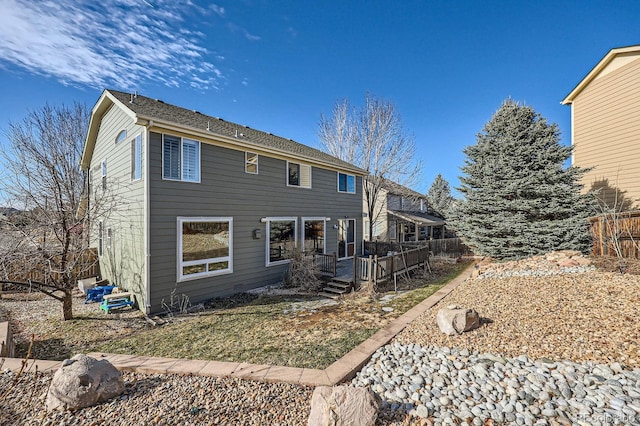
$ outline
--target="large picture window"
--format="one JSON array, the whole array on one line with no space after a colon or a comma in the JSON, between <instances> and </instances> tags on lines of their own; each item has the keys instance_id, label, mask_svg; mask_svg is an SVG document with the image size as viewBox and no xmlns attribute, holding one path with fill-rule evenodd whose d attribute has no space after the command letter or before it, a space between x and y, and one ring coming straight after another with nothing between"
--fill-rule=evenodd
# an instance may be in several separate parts
<instances>
[{"instance_id":1,"label":"large picture window","mask_svg":"<svg viewBox=\"0 0 640 426\"><path fill-rule=\"evenodd\" d=\"M200 182L200 143L199 141L167 135L163 135L163 179L172 180L178 180L192 182Z\"/></svg>"},{"instance_id":2,"label":"large picture window","mask_svg":"<svg viewBox=\"0 0 640 426\"><path fill-rule=\"evenodd\" d=\"M355 184L355 176L342 173L338 173L338 191L348 193L356 193Z\"/></svg>"},{"instance_id":3,"label":"large picture window","mask_svg":"<svg viewBox=\"0 0 640 426\"><path fill-rule=\"evenodd\" d=\"M325 254L325 218L303 218L304 233L303 246L304 253L308 255L311 254Z\"/></svg>"},{"instance_id":4,"label":"large picture window","mask_svg":"<svg viewBox=\"0 0 640 426\"><path fill-rule=\"evenodd\" d=\"M297 222L295 217L288 217L284 218L267 218L267 232L268 236L267 245L267 255L266 262L267 266L288 262L296 245L297 227Z\"/></svg>"},{"instance_id":5,"label":"large picture window","mask_svg":"<svg viewBox=\"0 0 640 426\"><path fill-rule=\"evenodd\" d=\"M233 272L232 258L233 248L232 243L233 219L216 217L206 218L192 218L178 217L178 281L193 279L209 276L231 273Z\"/></svg>"}]
</instances>

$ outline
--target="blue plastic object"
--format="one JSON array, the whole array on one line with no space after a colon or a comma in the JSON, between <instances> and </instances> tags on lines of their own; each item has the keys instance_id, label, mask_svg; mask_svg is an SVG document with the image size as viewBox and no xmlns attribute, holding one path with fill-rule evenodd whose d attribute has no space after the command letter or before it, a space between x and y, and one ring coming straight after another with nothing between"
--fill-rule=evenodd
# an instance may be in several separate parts
<instances>
[{"instance_id":1,"label":"blue plastic object","mask_svg":"<svg viewBox=\"0 0 640 426\"><path fill-rule=\"evenodd\" d=\"M99 286L94 288L87 290L87 297L84 303L97 302L102 302L104 295L111 293L116 286Z\"/></svg>"},{"instance_id":2,"label":"blue plastic object","mask_svg":"<svg viewBox=\"0 0 640 426\"><path fill-rule=\"evenodd\" d=\"M103 300L100 306L100 309L105 311L105 313L109 313L113 309L124 307L132 307L135 303L128 297L130 296L125 296L125 297L118 299L107 300Z\"/></svg>"}]
</instances>

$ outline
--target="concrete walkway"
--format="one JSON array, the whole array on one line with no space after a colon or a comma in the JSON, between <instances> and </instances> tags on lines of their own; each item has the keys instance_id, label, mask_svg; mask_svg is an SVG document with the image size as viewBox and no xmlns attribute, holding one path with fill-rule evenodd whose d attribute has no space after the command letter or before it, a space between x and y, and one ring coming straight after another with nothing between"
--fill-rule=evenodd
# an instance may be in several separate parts
<instances>
[{"instance_id":1,"label":"concrete walkway","mask_svg":"<svg viewBox=\"0 0 640 426\"><path fill-rule=\"evenodd\" d=\"M118 370L151 374L170 374L233 377L266 382L282 382L312 386L331 386L350 380L368 361L375 351L386 344L421 314L435 305L470 276L475 268L475 262L448 284L390 323L324 370L243 363L152 357L103 353L89 353L88 355L98 359L108 359ZM61 361L33 360L26 361L14 358L0 359L0 371L8 369L18 371L22 368L26 371L48 372L57 370L61 366Z\"/></svg>"}]
</instances>

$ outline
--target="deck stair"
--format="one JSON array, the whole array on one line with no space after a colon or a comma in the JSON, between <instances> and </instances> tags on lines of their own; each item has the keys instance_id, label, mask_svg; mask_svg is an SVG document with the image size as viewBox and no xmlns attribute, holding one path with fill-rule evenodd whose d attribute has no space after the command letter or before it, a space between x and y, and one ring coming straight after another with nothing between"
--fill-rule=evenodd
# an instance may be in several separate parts
<instances>
[{"instance_id":1,"label":"deck stair","mask_svg":"<svg viewBox=\"0 0 640 426\"><path fill-rule=\"evenodd\" d=\"M334 299L338 298L343 295L350 292L352 289L352 281L350 278L342 277L335 277L330 280L319 294L319 295L330 298Z\"/></svg>"}]
</instances>

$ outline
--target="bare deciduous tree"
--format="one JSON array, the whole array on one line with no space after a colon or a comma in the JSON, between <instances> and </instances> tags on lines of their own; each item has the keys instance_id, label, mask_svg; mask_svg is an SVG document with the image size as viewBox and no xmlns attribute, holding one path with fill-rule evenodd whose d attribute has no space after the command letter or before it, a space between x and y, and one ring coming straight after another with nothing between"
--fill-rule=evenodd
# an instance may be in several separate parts
<instances>
[{"instance_id":1,"label":"bare deciduous tree","mask_svg":"<svg viewBox=\"0 0 640 426\"><path fill-rule=\"evenodd\" d=\"M359 109L352 107L346 99L337 101L329 118L321 114L317 134L325 151L334 156L357 166L369 172L363 183L363 189L369 222L369 235L373 237L373 228L380 219L380 215L384 207L381 198L381 191L386 179L407 187L415 185L422 165L415 158L415 145L413 137L405 131L395 106L392 102L367 94L364 105Z\"/></svg>"},{"instance_id":2,"label":"bare deciduous tree","mask_svg":"<svg viewBox=\"0 0 640 426\"><path fill-rule=\"evenodd\" d=\"M7 237L0 248L0 281L30 287L61 301L64 320L72 319L72 292L81 271L80 261L87 244L83 227L88 211L83 191L86 185L86 174L80 170L79 164L89 120L89 112L86 106L77 103L70 107L53 107L48 105L32 111L20 122L10 123L6 133L7 142L0 155L3 173L0 179L0 189L12 206L23 212L5 219L3 232Z\"/></svg>"}]
</instances>

